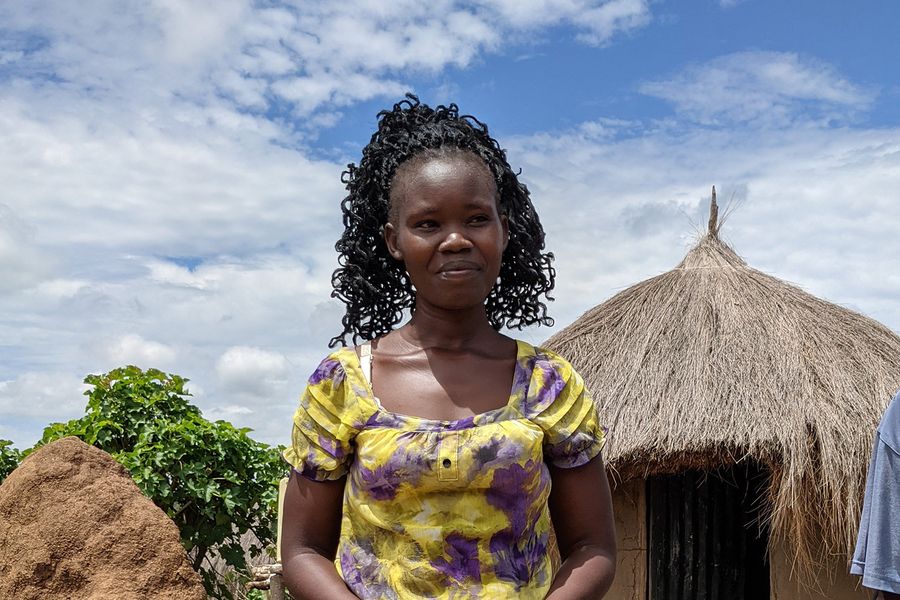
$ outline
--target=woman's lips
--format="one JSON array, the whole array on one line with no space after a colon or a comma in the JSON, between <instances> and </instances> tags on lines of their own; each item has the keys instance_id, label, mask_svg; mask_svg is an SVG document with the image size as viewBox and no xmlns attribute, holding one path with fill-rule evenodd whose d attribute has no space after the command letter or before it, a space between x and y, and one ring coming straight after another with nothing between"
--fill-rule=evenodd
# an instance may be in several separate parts
<instances>
[{"instance_id":1,"label":"woman's lips","mask_svg":"<svg viewBox=\"0 0 900 600\"><path fill-rule=\"evenodd\" d=\"M462 277L470 275L480 270L480 266L476 263L465 261L454 261L441 266L438 271L439 274L446 277Z\"/></svg>"}]
</instances>

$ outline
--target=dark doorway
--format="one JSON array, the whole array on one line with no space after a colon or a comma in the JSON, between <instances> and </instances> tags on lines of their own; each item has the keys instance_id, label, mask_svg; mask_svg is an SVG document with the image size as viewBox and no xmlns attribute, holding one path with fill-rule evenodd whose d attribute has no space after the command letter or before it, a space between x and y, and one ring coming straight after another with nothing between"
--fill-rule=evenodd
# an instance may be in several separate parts
<instances>
[{"instance_id":1,"label":"dark doorway","mask_svg":"<svg viewBox=\"0 0 900 600\"><path fill-rule=\"evenodd\" d=\"M760 517L761 496L766 480L765 473L756 465L747 464L713 471L689 471L675 475L650 477L647 484L648 552L648 600L769 600L768 530Z\"/></svg>"}]
</instances>

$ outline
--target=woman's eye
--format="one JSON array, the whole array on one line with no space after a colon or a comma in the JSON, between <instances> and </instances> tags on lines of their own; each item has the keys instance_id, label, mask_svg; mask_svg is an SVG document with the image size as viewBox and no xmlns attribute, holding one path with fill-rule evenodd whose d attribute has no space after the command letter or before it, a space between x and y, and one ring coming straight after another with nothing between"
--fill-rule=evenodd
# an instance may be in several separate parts
<instances>
[{"instance_id":1,"label":"woman's eye","mask_svg":"<svg viewBox=\"0 0 900 600\"><path fill-rule=\"evenodd\" d=\"M415 224L415 228L420 229L432 229L437 227L437 222L430 220L425 220Z\"/></svg>"},{"instance_id":2,"label":"woman's eye","mask_svg":"<svg viewBox=\"0 0 900 600\"><path fill-rule=\"evenodd\" d=\"M491 219L486 215L477 215L470 218L470 223L477 224L482 224L487 222Z\"/></svg>"}]
</instances>

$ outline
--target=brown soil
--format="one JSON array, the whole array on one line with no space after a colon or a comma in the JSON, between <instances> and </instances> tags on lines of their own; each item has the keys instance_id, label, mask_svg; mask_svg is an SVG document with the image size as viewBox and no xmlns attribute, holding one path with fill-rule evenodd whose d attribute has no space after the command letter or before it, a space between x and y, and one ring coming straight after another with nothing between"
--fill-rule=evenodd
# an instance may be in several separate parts
<instances>
[{"instance_id":1,"label":"brown soil","mask_svg":"<svg viewBox=\"0 0 900 600\"><path fill-rule=\"evenodd\" d=\"M200 578L192 569L180 543L177 527L152 501L143 495L125 470L110 455L70 436L52 443L31 454L0 486L0 598L21 600L70 599L98 600L153 599L169 600L206 600Z\"/></svg>"}]
</instances>

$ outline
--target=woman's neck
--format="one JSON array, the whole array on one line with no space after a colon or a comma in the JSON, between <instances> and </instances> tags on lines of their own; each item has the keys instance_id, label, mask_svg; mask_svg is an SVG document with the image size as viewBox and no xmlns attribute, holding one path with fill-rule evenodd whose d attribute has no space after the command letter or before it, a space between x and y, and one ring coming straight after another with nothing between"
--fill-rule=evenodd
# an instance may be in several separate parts
<instances>
[{"instance_id":1,"label":"woman's neck","mask_svg":"<svg viewBox=\"0 0 900 600\"><path fill-rule=\"evenodd\" d=\"M474 347L482 347L487 343L495 342L504 338L490 324L483 306L475 307L466 310L450 311L432 307L424 303L418 303L409 322L396 332L407 343L423 349L434 348L449 350L462 350Z\"/></svg>"}]
</instances>

